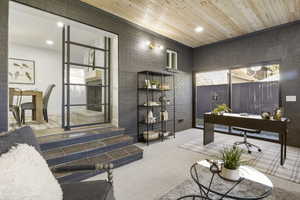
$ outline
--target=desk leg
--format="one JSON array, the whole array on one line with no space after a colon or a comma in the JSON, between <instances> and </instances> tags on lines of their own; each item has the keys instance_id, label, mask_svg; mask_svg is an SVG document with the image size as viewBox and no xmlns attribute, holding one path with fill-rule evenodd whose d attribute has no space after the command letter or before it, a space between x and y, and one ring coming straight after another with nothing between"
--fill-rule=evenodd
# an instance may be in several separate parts
<instances>
[{"instance_id":1,"label":"desk leg","mask_svg":"<svg viewBox=\"0 0 300 200\"><path fill-rule=\"evenodd\" d=\"M286 144L285 137L285 133L280 133L280 143L281 147L280 152L280 164L283 166L285 162L285 150L286 146L285 142Z\"/></svg>"},{"instance_id":2,"label":"desk leg","mask_svg":"<svg viewBox=\"0 0 300 200\"><path fill-rule=\"evenodd\" d=\"M204 123L204 127L203 140L203 145L206 145L210 143L214 142L214 124L210 123Z\"/></svg>"},{"instance_id":3,"label":"desk leg","mask_svg":"<svg viewBox=\"0 0 300 200\"><path fill-rule=\"evenodd\" d=\"M284 136L284 159L286 159L286 155L287 145L287 135L288 133L289 132L285 131Z\"/></svg>"}]
</instances>

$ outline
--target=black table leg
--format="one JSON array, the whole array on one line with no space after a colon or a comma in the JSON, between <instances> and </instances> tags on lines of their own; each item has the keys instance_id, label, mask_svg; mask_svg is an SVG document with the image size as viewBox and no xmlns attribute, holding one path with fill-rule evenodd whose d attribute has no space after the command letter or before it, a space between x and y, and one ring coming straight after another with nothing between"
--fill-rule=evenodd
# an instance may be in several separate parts
<instances>
[{"instance_id":1,"label":"black table leg","mask_svg":"<svg viewBox=\"0 0 300 200\"><path fill-rule=\"evenodd\" d=\"M284 135L285 139L284 137L284 159L286 159L286 155L287 145L287 130Z\"/></svg>"},{"instance_id":2,"label":"black table leg","mask_svg":"<svg viewBox=\"0 0 300 200\"><path fill-rule=\"evenodd\" d=\"M285 136L284 137L285 134L284 133L280 133L280 142L281 148L280 152L281 150L280 155L280 164L283 165L284 165L285 158L284 157L284 150L285 146L284 148L285 144L284 138Z\"/></svg>"},{"instance_id":3,"label":"black table leg","mask_svg":"<svg viewBox=\"0 0 300 200\"><path fill-rule=\"evenodd\" d=\"M206 145L210 143L214 142L214 124L210 123L208 123L204 122L203 138L203 144Z\"/></svg>"}]
</instances>

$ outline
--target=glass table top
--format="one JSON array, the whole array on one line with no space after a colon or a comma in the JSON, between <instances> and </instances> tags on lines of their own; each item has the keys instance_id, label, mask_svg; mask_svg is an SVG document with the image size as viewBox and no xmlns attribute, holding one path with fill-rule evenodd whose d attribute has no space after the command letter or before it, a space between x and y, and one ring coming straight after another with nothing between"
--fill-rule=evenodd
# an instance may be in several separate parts
<instances>
[{"instance_id":1,"label":"glass table top","mask_svg":"<svg viewBox=\"0 0 300 200\"><path fill-rule=\"evenodd\" d=\"M202 187L210 190L209 195L210 198L215 199L215 197L219 197L226 194L226 199L243 199L247 200L262 199L270 195L272 191L273 185L269 178L265 175L257 170L251 167L247 166L241 166L239 169L240 176L242 177L240 181L236 182L226 180L217 173L213 174L210 170L211 164L205 160L197 162L192 168L191 171L193 179Z\"/></svg>"}]
</instances>

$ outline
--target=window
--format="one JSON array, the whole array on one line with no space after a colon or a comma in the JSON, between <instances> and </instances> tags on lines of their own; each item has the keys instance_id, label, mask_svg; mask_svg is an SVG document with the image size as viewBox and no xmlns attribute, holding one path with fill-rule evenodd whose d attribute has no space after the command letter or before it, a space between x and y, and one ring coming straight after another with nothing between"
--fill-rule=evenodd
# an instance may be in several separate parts
<instances>
[{"instance_id":1,"label":"window","mask_svg":"<svg viewBox=\"0 0 300 200\"><path fill-rule=\"evenodd\" d=\"M274 109L279 107L279 64L271 65L254 66L246 68L242 68L231 70L232 96L232 103L231 107L234 113L244 113L261 114L262 111L273 113Z\"/></svg>"},{"instance_id":2,"label":"window","mask_svg":"<svg viewBox=\"0 0 300 200\"><path fill-rule=\"evenodd\" d=\"M205 72L197 73L196 76L196 114L196 126L202 128L203 126L203 114L212 111L217 105L224 104L229 104L229 89L228 85L229 77L229 70L223 70L221 71ZM228 127L219 125L215 128L222 131L228 131Z\"/></svg>"},{"instance_id":3,"label":"window","mask_svg":"<svg viewBox=\"0 0 300 200\"><path fill-rule=\"evenodd\" d=\"M266 64L264 65L255 65L236 69L196 73L195 77L196 83L196 127L203 128L203 113L212 111L218 104L226 104L231 107L232 111L235 113L244 113L260 115L263 112L268 112L273 113L276 108L280 107L280 87L279 83L280 77L280 64ZM258 135L252 135L258 137L276 140L278 139L278 135L270 132L263 131ZM229 127L216 125L215 129L219 131L228 131L233 134L239 133Z\"/></svg>"},{"instance_id":4,"label":"window","mask_svg":"<svg viewBox=\"0 0 300 200\"><path fill-rule=\"evenodd\" d=\"M167 57L167 69L170 69L177 70L177 66L178 62L177 63L178 59L177 56L177 52L169 49L166 50L167 54L166 53Z\"/></svg>"}]
</instances>

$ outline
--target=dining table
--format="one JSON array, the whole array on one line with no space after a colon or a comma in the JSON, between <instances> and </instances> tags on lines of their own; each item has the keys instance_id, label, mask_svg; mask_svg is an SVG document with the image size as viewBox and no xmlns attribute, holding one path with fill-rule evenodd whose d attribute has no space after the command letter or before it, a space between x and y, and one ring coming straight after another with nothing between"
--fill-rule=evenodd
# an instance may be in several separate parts
<instances>
[{"instance_id":1,"label":"dining table","mask_svg":"<svg viewBox=\"0 0 300 200\"><path fill-rule=\"evenodd\" d=\"M43 122L43 93L42 91L34 90L25 90L19 91L21 90L15 90L12 88L10 88L10 95L15 96L31 96L32 98L32 102L35 106L36 109L32 110L32 120L34 121Z\"/></svg>"}]
</instances>

